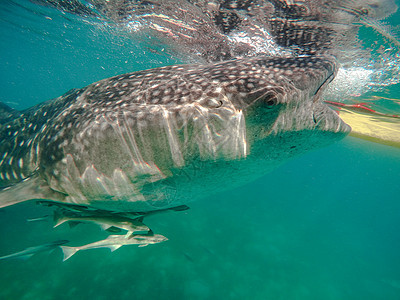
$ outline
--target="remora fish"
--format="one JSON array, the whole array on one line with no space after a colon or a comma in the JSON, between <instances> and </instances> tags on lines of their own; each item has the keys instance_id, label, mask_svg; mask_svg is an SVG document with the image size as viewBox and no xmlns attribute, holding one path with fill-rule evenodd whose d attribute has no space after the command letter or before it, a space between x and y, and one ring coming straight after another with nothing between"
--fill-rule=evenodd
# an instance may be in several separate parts
<instances>
[{"instance_id":1,"label":"remora fish","mask_svg":"<svg viewBox=\"0 0 400 300\"><path fill-rule=\"evenodd\" d=\"M126 238L125 236L121 235L109 235L106 239L78 247L60 246L64 254L64 258L63 261L66 261L68 259L78 251L83 250L102 248L108 248L112 251L116 250L122 246L127 245L132 245L136 244L140 246L137 247L142 247L146 246L150 244L154 244L162 242L168 240L167 238L158 234L154 234L156 235L151 235L147 236L143 235L136 235L130 238Z\"/></svg>"},{"instance_id":2,"label":"remora fish","mask_svg":"<svg viewBox=\"0 0 400 300\"><path fill-rule=\"evenodd\" d=\"M254 180L292 157L318 147L324 146L344 137L351 130L337 114L319 99L322 92L335 75L336 65L332 58L323 56L286 58L260 56L204 65L175 65L121 75L102 80L22 112L10 122L16 111L0 114L6 116L0 128L0 208L31 199L46 199L67 203L79 204L107 210L126 211L146 211L174 206Z\"/></svg>"},{"instance_id":3,"label":"remora fish","mask_svg":"<svg viewBox=\"0 0 400 300\"><path fill-rule=\"evenodd\" d=\"M56 210L54 213L54 219L55 223L54 227L58 226L65 222L87 222L94 223L100 226L103 230L107 230L113 227L119 228L127 231L126 236L129 236L134 233L139 232L146 233L150 231L149 227L148 227L139 220L142 218L136 219L131 219L123 217L116 215L92 215L88 216L77 214L72 213L65 211Z\"/></svg>"},{"instance_id":4,"label":"remora fish","mask_svg":"<svg viewBox=\"0 0 400 300\"><path fill-rule=\"evenodd\" d=\"M69 213L73 213L81 215L81 214L86 215L115 215L115 212L112 212L105 210L98 209L91 207L80 205L49 201L44 200L40 200L35 203L45 206L52 207L54 206L58 208ZM119 212L118 215L129 218L130 219L134 219L143 218L148 216L165 212L174 211L184 211L190 209L187 205L180 205L178 206L174 206L167 208L163 209L159 209L147 211L140 211L130 212L132 211Z\"/></svg>"},{"instance_id":5,"label":"remora fish","mask_svg":"<svg viewBox=\"0 0 400 300\"><path fill-rule=\"evenodd\" d=\"M1 260L16 258L22 258L26 259L29 258L35 254L40 252L51 251L57 247L61 245L65 244L69 242L68 240L59 240L61 241L57 241L50 243L38 246L26 248L25 250L11 254L4 256L0 257L0 261Z\"/></svg>"}]
</instances>

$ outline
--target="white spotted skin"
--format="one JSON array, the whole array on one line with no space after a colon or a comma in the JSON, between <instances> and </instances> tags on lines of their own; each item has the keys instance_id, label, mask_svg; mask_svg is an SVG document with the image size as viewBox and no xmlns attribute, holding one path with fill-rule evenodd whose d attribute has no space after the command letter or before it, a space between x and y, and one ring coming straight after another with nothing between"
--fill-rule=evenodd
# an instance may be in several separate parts
<instances>
[{"instance_id":1,"label":"white spotted skin","mask_svg":"<svg viewBox=\"0 0 400 300\"><path fill-rule=\"evenodd\" d=\"M121 75L100 81L24 112L16 119L1 126L0 171L0 207L35 198L41 198L114 210L129 211L162 208L187 202L208 194L247 182L263 174L293 156L343 137L350 129L318 99L320 92L334 76L335 64L330 59L317 57L289 58L256 57L229 61L215 64L171 66Z\"/></svg>"}]
</instances>

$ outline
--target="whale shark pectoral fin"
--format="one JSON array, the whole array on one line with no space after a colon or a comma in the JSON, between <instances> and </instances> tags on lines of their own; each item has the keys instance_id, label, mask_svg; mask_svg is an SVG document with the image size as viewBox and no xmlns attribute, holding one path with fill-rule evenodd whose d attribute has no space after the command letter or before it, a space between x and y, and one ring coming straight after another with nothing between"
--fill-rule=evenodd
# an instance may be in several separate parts
<instances>
[{"instance_id":1,"label":"whale shark pectoral fin","mask_svg":"<svg viewBox=\"0 0 400 300\"><path fill-rule=\"evenodd\" d=\"M4 103L2 102L0 102L0 125L4 124L15 119L21 115L22 114L18 111L10 107Z\"/></svg>"},{"instance_id":2,"label":"whale shark pectoral fin","mask_svg":"<svg viewBox=\"0 0 400 300\"><path fill-rule=\"evenodd\" d=\"M11 186L0 189L0 208L35 199L50 199L56 201L62 201L66 196L53 190L49 187L46 181L40 178L38 174L33 175Z\"/></svg>"}]
</instances>

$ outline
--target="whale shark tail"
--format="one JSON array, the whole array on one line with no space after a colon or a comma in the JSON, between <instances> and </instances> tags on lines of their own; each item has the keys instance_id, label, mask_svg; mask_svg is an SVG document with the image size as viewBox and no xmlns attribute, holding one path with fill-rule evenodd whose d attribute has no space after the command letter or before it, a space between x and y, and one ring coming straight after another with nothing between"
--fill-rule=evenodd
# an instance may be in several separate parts
<instances>
[{"instance_id":1,"label":"whale shark tail","mask_svg":"<svg viewBox=\"0 0 400 300\"><path fill-rule=\"evenodd\" d=\"M2 102L0 102L0 126L13 120L17 118L21 115L21 113L5 104Z\"/></svg>"}]
</instances>

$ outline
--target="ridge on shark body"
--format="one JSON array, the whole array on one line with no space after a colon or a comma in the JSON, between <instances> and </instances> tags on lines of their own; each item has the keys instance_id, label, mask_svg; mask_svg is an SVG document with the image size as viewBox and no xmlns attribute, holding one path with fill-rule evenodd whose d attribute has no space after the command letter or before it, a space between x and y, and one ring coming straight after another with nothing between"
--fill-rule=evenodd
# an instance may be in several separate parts
<instances>
[{"instance_id":1,"label":"ridge on shark body","mask_svg":"<svg viewBox=\"0 0 400 300\"><path fill-rule=\"evenodd\" d=\"M175 65L121 75L102 80L21 112L0 105L0 208L35 198L119 212L152 211L178 205L252 181L293 157L343 138L351 129L320 98L322 92L334 77L337 69L334 58L326 56L308 56L289 58L259 56L209 64Z\"/></svg>"}]
</instances>

